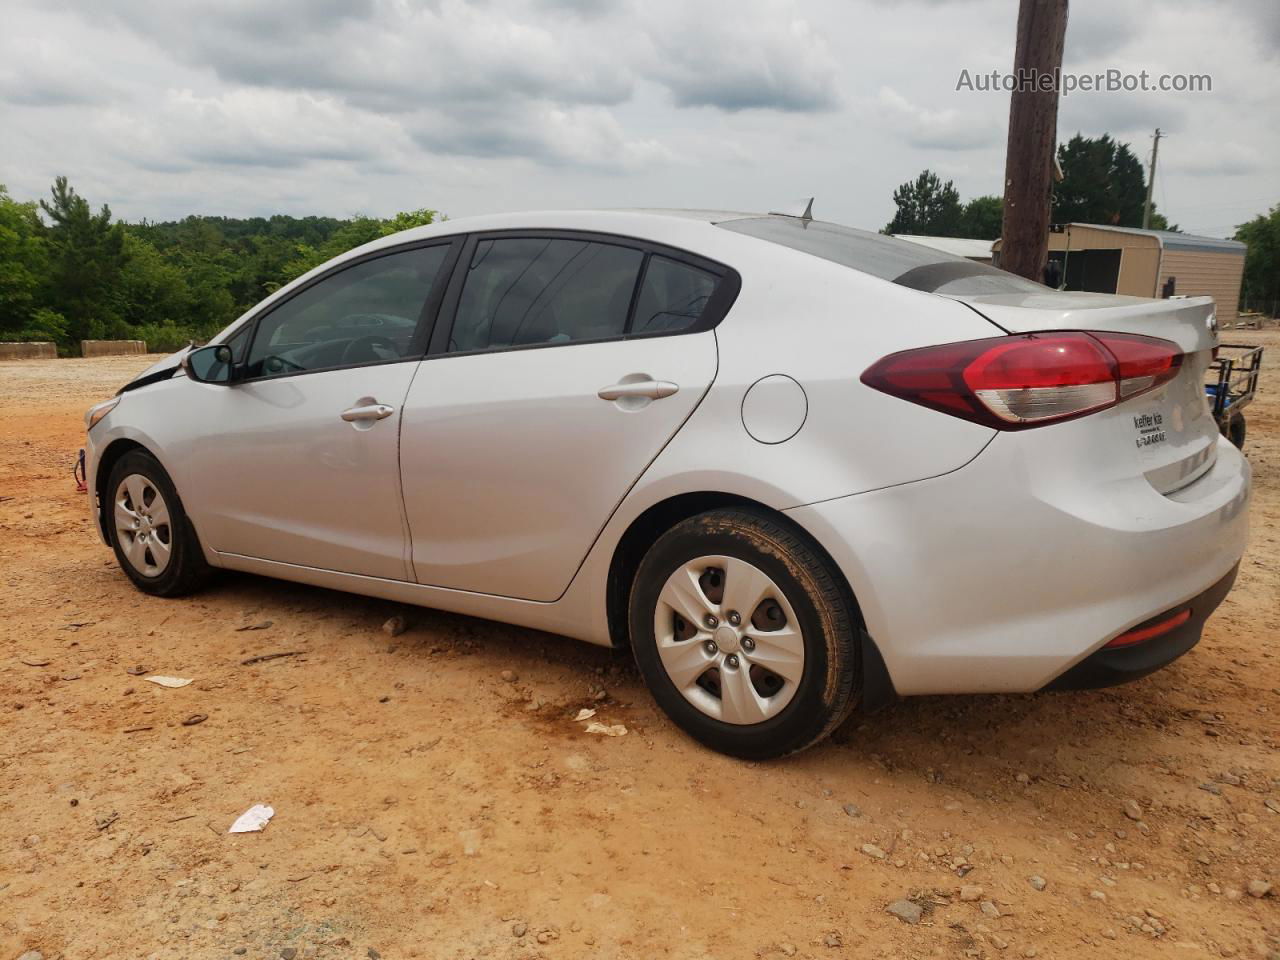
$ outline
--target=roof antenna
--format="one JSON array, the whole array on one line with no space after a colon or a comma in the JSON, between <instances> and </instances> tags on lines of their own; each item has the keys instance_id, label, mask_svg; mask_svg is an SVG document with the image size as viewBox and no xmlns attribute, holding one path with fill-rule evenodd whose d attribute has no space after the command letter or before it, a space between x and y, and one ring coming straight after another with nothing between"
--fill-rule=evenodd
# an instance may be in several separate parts
<instances>
[{"instance_id":1,"label":"roof antenna","mask_svg":"<svg viewBox=\"0 0 1280 960\"><path fill-rule=\"evenodd\" d=\"M813 197L800 198L788 204L784 205L783 209L770 211L769 214L797 218L804 221L813 221L812 213Z\"/></svg>"}]
</instances>

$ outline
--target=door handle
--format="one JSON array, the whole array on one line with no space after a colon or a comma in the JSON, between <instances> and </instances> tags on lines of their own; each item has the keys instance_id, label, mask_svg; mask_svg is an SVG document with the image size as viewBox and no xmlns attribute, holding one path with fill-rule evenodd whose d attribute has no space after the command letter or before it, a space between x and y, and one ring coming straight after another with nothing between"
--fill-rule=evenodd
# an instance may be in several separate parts
<instances>
[{"instance_id":1,"label":"door handle","mask_svg":"<svg viewBox=\"0 0 1280 960\"><path fill-rule=\"evenodd\" d=\"M383 419L394 413L394 408L384 404L372 403L364 405L355 406L344 411L340 415L342 420L348 422L371 422Z\"/></svg>"},{"instance_id":2,"label":"door handle","mask_svg":"<svg viewBox=\"0 0 1280 960\"><path fill-rule=\"evenodd\" d=\"M633 382L621 382L600 389L597 394L602 400L613 401L629 398L662 399L674 395L679 389L677 384L668 381L654 380L644 380Z\"/></svg>"}]
</instances>

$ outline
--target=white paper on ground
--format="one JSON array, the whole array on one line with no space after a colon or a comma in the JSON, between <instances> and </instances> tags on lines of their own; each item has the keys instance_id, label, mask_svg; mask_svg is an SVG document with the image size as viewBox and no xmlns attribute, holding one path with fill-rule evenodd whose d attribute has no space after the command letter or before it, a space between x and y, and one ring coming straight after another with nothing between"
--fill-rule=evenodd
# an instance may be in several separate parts
<instances>
[{"instance_id":1,"label":"white paper on ground","mask_svg":"<svg viewBox=\"0 0 1280 960\"><path fill-rule=\"evenodd\" d=\"M228 832L235 833L256 832L262 830L274 814L273 808L262 804L256 804L251 807L234 822Z\"/></svg>"},{"instance_id":2,"label":"white paper on ground","mask_svg":"<svg viewBox=\"0 0 1280 960\"><path fill-rule=\"evenodd\" d=\"M585 732L595 734L601 734L612 737L618 737L627 735L627 729L623 724L605 725L598 722L592 722L585 728Z\"/></svg>"},{"instance_id":3,"label":"white paper on ground","mask_svg":"<svg viewBox=\"0 0 1280 960\"><path fill-rule=\"evenodd\" d=\"M573 718L575 722L583 721L595 716L596 712L594 709L582 708L574 718Z\"/></svg>"},{"instance_id":4,"label":"white paper on ground","mask_svg":"<svg viewBox=\"0 0 1280 960\"><path fill-rule=\"evenodd\" d=\"M144 679L150 682L166 687L173 688L185 687L194 681L192 679L167 676L151 676Z\"/></svg>"}]
</instances>

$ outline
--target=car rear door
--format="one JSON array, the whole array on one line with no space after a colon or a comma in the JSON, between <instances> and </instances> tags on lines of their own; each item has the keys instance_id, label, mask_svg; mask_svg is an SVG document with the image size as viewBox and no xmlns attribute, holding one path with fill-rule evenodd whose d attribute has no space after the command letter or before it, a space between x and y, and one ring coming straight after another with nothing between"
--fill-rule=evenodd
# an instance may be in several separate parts
<instances>
[{"instance_id":1,"label":"car rear door","mask_svg":"<svg viewBox=\"0 0 1280 960\"><path fill-rule=\"evenodd\" d=\"M374 577L408 580L407 539L400 494L399 437L403 401L425 349L429 316L438 305L449 267L450 242L384 251L354 261L304 287L257 318L233 384L192 384L189 410L190 436L187 453L190 494L183 493L204 540L220 553Z\"/></svg>"},{"instance_id":2,"label":"car rear door","mask_svg":"<svg viewBox=\"0 0 1280 960\"><path fill-rule=\"evenodd\" d=\"M553 601L564 591L603 525L637 479L694 410L715 377L718 359L713 327L737 295L737 275L719 264L626 239L564 232L509 232L473 236L464 251L427 359L422 365L403 408L401 465L414 571L419 583L538 601Z\"/></svg>"}]
</instances>

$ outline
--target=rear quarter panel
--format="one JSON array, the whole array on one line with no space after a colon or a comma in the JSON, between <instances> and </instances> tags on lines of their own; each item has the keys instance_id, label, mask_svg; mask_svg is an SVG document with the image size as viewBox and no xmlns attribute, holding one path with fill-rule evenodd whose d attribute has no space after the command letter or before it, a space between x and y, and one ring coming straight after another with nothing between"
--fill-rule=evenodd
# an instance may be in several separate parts
<instances>
[{"instance_id":1,"label":"rear quarter panel","mask_svg":"<svg viewBox=\"0 0 1280 960\"><path fill-rule=\"evenodd\" d=\"M779 509L931 477L958 468L976 456L995 434L992 429L950 417L872 390L860 382L861 373L876 360L892 352L930 344L998 335L1001 331L962 304L888 283L773 244L725 233L752 248L719 257L739 269L743 288L731 311L716 330L720 368L708 396L638 484L632 496L648 502L691 490L726 491L759 500ZM753 438L743 424L743 402L750 388L762 378L779 374L793 378L804 390L808 409L798 433L781 443L763 443Z\"/></svg>"}]
</instances>

